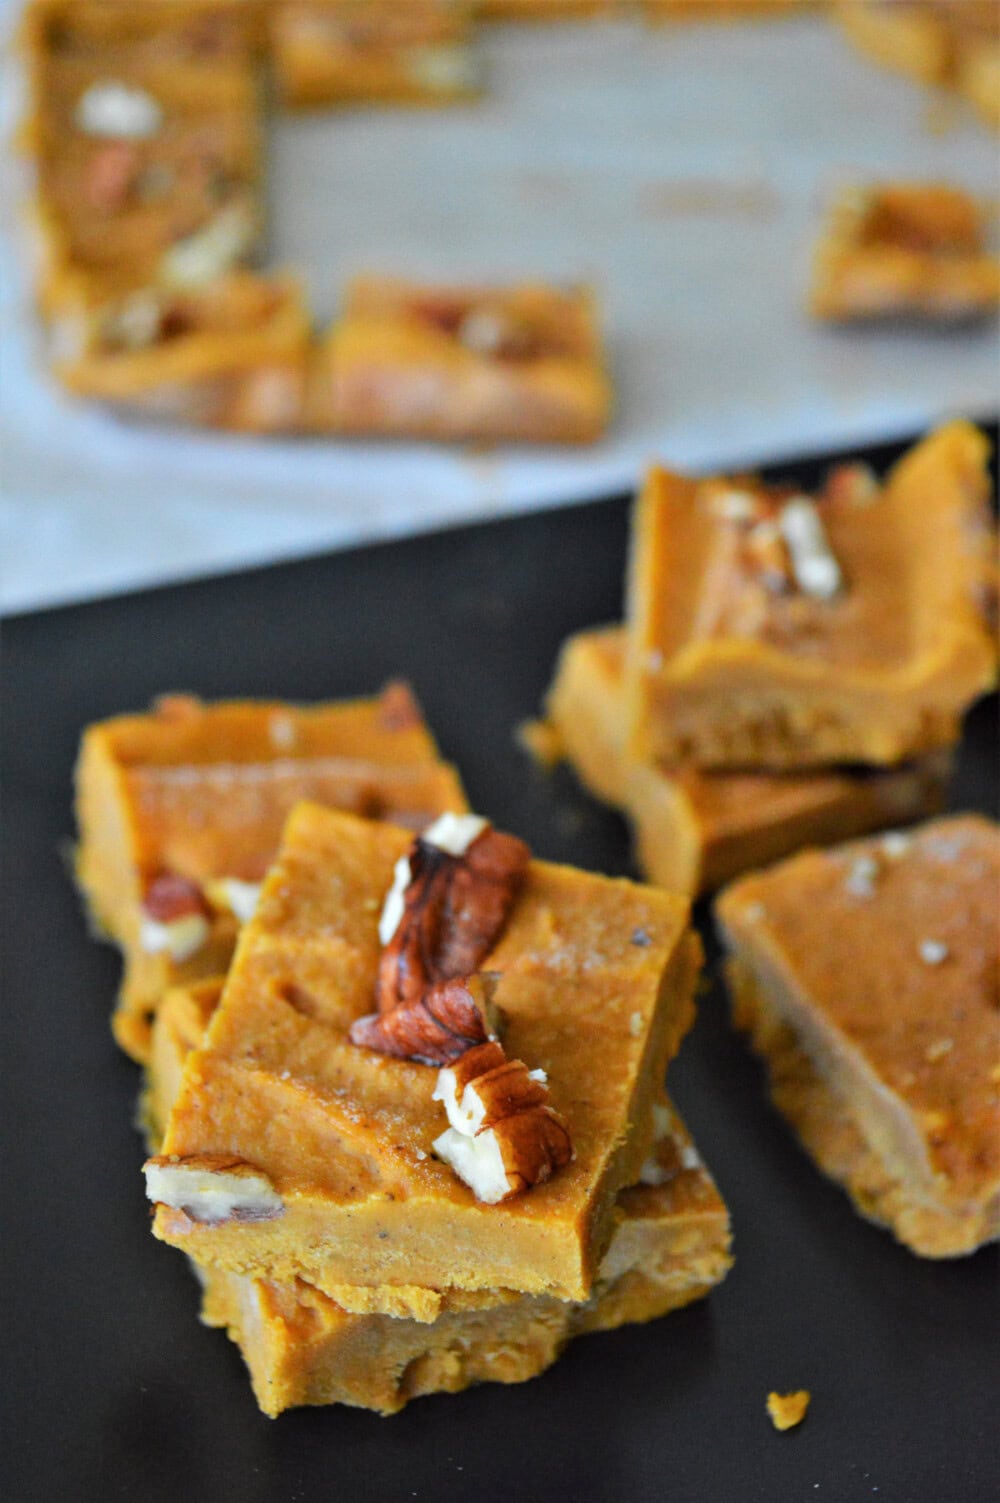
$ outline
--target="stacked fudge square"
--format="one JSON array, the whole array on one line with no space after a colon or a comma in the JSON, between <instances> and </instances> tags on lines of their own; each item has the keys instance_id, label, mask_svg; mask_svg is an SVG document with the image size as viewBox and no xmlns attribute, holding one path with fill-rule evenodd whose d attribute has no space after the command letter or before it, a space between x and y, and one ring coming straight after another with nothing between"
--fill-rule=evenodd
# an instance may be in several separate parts
<instances>
[{"instance_id":1,"label":"stacked fudge square","mask_svg":"<svg viewBox=\"0 0 1000 1503\"><path fill-rule=\"evenodd\" d=\"M838 465L813 496L789 486L767 487L752 477L692 479L653 468L638 501L633 520L627 624L579 634L565 643L547 699L547 718L530 739L545 759L567 758L589 791L626 812L644 875L669 889L697 895L798 848L906 823L942 808L963 711L995 682L995 648L988 613L995 586L986 441L971 425L957 421L928 436L880 480L863 464Z\"/></svg>"},{"instance_id":2,"label":"stacked fudge square","mask_svg":"<svg viewBox=\"0 0 1000 1503\"><path fill-rule=\"evenodd\" d=\"M974 427L956 421L914 446L881 482L859 465L837 467L815 497L748 479L695 481L654 470L635 512L628 626L581 635L565 645L536 745L568 757L589 789L628 813L642 869L667 888L698 894L759 866L727 887L717 903L736 1022L768 1065L773 1098L821 1169L846 1188L856 1207L921 1256L948 1257L969 1253L1000 1234L1000 832L990 820L966 815L899 829L940 808L963 711L995 682L996 540L988 507L987 444Z\"/></svg>"},{"instance_id":3,"label":"stacked fudge square","mask_svg":"<svg viewBox=\"0 0 1000 1503\"><path fill-rule=\"evenodd\" d=\"M279 703L210 705L174 695L147 715L120 717L87 731L79 766L80 880L96 922L125 952L125 981L114 1024L118 1040L147 1067L142 1114L153 1155L146 1168L156 1234L189 1254L202 1284L204 1321L227 1329L244 1353L262 1410L339 1401L393 1413L415 1396L490 1380L515 1383L543 1371L575 1334L651 1319L708 1293L730 1266L727 1210L664 1090L665 1071L691 1021L700 953L684 898L531 860L525 846L469 813L457 774L441 760L411 695L397 684L375 699L303 710ZM498 922L486 923L467 995L489 991L488 1032L436 1030L446 1050L370 1047L372 1022L398 1041L401 1013L454 993L420 989L383 1015L380 1002L392 939L385 921L398 899L419 927L419 955L453 950L496 889L468 866L490 840L521 863ZM459 884L427 928L428 904L407 888L424 865ZM461 1158L504 1143L488 1191ZM486 1082L495 1084L488 1115L472 1128L458 1109L487 1101ZM539 1157L538 1124L556 1131L558 1151ZM464 1070L480 1094L441 1093ZM402 987L413 979L417 950L394 972ZM503 1068L476 1074L469 1062L485 1053Z\"/></svg>"}]
</instances>

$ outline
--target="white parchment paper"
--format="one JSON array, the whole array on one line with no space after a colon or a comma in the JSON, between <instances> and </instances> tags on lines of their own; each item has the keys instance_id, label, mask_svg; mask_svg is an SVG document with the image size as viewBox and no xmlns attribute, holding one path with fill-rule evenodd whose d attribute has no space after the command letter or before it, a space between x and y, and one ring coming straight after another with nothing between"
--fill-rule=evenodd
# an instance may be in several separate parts
<instances>
[{"instance_id":1,"label":"white parchment paper","mask_svg":"<svg viewBox=\"0 0 1000 1503\"><path fill-rule=\"evenodd\" d=\"M996 141L957 104L945 116L922 90L863 63L822 18L646 30L629 23L487 30L481 43L489 86L480 103L440 112L371 111L276 120L271 135L272 262L301 268L322 319L334 311L337 286L363 269L473 280L534 276L593 281L603 298L620 411L608 442L576 453L507 448L479 454L424 446L250 439L128 424L57 393L39 363L26 283L8 236L0 260L2 288L2 607L11 612L487 516L590 498L630 488L650 456L697 469L752 462L905 433L948 413L989 414L999 403L997 329L839 331L810 324L802 303L819 209L830 187L843 176L944 177L996 195Z\"/></svg>"}]
</instances>

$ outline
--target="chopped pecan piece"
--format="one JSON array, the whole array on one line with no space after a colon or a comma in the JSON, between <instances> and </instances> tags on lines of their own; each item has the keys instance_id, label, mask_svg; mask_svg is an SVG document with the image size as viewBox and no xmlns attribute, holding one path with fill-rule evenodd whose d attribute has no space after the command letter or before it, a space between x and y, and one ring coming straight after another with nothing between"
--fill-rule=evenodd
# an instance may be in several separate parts
<instances>
[{"instance_id":1,"label":"chopped pecan piece","mask_svg":"<svg viewBox=\"0 0 1000 1503\"><path fill-rule=\"evenodd\" d=\"M133 145L124 141L112 141L98 148L93 154L88 165L85 183L87 196L93 207L109 212L116 212L125 206L135 185L139 167L138 153Z\"/></svg>"},{"instance_id":2,"label":"chopped pecan piece","mask_svg":"<svg viewBox=\"0 0 1000 1503\"><path fill-rule=\"evenodd\" d=\"M416 1000L433 984L472 975L498 940L525 874L530 854L526 845L516 838L486 827L459 856L434 843L433 828L415 841L402 874L407 879L402 894L402 914L391 936L386 938L377 980L377 1003L380 1013Z\"/></svg>"},{"instance_id":3,"label":"chopped pecan piece","mask_svg":"<svg viewBox=\"0 0 1000 1503\"><path fill-rule=\"evenodd\" d=\"M452 1066L441 1069L433 1097L444 1102L450 1125L434 1142L434 1150L473 1191L479 1201L495 1204L546 1180L573 1158L572 1140L564 1119L547 1104L544 1071L530 1071L522 1061L507 1060L499 1044L489 1043L468 1052Z\"/></svg>"},{"instance_id":4,"label":"chopped pecan piece","mask_svg":"<svg viewBox=\"0 0 1000 1503\"><path fill-rule=\"evenodd\" d=\"M497 1021L491 998L493 983L489 977L475 976L433 984L420 996L386 1011L365 1016L355 1021L350 1030L350 1042L383 1053L424 1063L441 1065L456 1059L495 1036Z\"/></svg>"},{"instance_id":5,"label":"chopped pecan piece","mask_svg":"<svg viewBox=\"0 0 1000 1503\"><path fill-rule=\"evenodd\" d=\"M536 332L528 321L500 303L482 303L470 309L463 318L457 330L457 337L460 343L473 353L494 359L519 360L527 359L537 353L538 343Z\"/></svg>"},{"instance_id":6,"label":"chopped pecan piece","mask_svg":"<svg viewBox=\"0 0 1000 1503\"><path fill-rule=\"evenodd\" d=\"M167 924L193 914L207 915L211 909L199 884L176 873L165 872L157 875L146 886L142 906L147 916L160 923Z\"/></svg>"},{"instance_id":7,"label":"chopped pecan piece","mask_svg":"<svg viewBox=\"0 0 1000 1503\"><path fill-rule=\"evenodd\" d=\"M284 1212L284 1203L268 1177L254 1166L234 1157L217 1155L193 1156L153 1156L143 1165L148 1197L151 1201L182 1211L192 1222L215 1225L232 1220L248 1222L273 1219Z\"/></svg>"}]
</instances>

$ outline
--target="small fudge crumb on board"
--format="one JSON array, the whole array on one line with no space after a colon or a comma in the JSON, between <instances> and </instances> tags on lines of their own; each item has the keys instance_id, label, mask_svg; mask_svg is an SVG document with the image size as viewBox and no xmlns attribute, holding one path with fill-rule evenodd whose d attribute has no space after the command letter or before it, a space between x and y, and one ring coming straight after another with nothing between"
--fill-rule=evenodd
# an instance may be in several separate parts
<instances>
[{"instance_id":1,"label":"small fudge crumb on board","mask_svg":"<svg viewBox=\"0 0 1000 1503\"><path fill-rule=\"evenodd\" d=\"M781 1394L773 1391L768 1394L766 1402L767 1411L775 1430L783 1431L793 1428L800 1424L804 1418L809 1406L811 1395L809 1391L804 1389L785 1394Z\"/></svg>"}]
</instances>

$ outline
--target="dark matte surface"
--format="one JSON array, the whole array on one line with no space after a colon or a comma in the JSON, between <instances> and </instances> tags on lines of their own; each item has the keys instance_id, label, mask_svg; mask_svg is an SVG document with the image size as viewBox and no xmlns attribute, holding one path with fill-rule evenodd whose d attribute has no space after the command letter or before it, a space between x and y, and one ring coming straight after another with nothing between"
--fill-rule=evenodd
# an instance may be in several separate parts
<instances>
[{"instance_id":1,"label":"dark matte surface","mask_svg":"<svg viewBox=\"0 0 1000 1503\"><path fill-rule=\"evenodd\" d=\"M257 1411L235 1347L196 1323L196 1289L181 1257L151 1238L138 1170L144 1152L130 1125L139 1072L114 1049L106 1022L119 967L112 951L90 941L63 861L71 831L70 780L77 739L87 721L145 703L163 689L309 699L371 692L393 674L412 679L445 751L463 767L473 804L529 840L539 855L617 873L629 871L624 826L559 775L535 773L512 741L513 727L536 710L564 635L619 614L628 506L615 501L11 620L4 631L3 1085L7 1419L4 1497L14 1503L126 1498L149 1503L307 1503L311 1500L634 1500L664 1497L683 1503L775 1500L973 1503L1000 1496L995 1399L1000 1386L997 1247L953 1264L922 1263L855 1216L843 1194L818 1176L764 1100L761 1072L728 1029L718 987L704 998L698 1025L671 1074L671 1087L733 1211L738 1264L712 1300L648 1326L583 1339L540 1381L418 1401L393 1420L349 1410L298 1411L271 1422ZM995 797L996 702L980 705L967 728L954 806L991 808ZM801 1429L779 1436L764 1416L766 1392L810 1387L813 1407ZM806 484L815 466L789 467Z\"/></svg>"}]
</instances>

